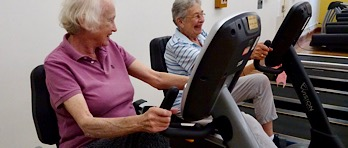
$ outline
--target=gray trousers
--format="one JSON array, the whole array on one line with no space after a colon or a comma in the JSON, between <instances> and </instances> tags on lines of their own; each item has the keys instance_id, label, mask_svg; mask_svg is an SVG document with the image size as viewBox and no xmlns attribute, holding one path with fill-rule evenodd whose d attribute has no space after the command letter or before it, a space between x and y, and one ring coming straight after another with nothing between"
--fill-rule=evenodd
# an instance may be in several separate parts
<instances>
[{"instance_id":1,"label":"gray trousers","mask_svg":"<svg viewBox=\"0 0 348 148\"><path fill-rule=\"evenodd\" d=\"M235 86L231 94L237 103L250 99L252 99L255 110L254 110L257 121L261 124L263 124L274 120L278 118L275 107L272 90L271 87L270 82L267 76L261 73L257 73L255 74L251 74L244 76L240 77Z\"/></svg>"},{"instance_id":2,"label":"gray trousers","mask_svg":"<svg viewBox=\"0 0 348 148\"><path fill-rule=\"evenodd\" d=\"M254 110L257 121L261 124L263 124L274 120L278 118L275 107L272 90L271 87L270 82L267 76L262 73L253 73L255 74L251 74L244 76L240 77L235 85L234 89L233 89L231 94L234 99L237 103L239 103L246 100L252 99L255 110ZM173 106L179 109L179 111L177 115L178 117L182 118L181 109L181 104L182 90L181 90L179 95L179 101L177 97L177 101L180 102Z\"/></svg>"}]
</instances>

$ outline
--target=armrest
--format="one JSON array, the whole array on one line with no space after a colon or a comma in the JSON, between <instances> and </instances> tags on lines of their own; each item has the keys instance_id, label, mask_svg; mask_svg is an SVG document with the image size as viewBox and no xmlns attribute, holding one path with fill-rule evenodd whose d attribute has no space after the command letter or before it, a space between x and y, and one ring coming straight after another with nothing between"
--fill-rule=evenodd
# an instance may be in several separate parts
<instances>
[{"instance_id":1,"label":"armrest","mask_svg":"<svg viewBox=\"0 0 348 148\"><path fill-rule=\"evenodd\" d=\"M172 137L189 138L187 139L196 138L200 138L205 137L210 134L214 133L216 128L215 129L215 125L213 122L203 126L201 125L196 123L188 126L181 124L171 124L165 131L161 132L161 133L167 137Z\"/></svg>"}]
</instances>

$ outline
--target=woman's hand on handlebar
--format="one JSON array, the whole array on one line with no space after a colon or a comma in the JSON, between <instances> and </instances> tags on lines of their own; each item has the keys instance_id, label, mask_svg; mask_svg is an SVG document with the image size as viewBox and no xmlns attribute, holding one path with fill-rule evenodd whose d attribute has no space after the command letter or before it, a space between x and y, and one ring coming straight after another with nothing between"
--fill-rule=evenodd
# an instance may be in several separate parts
<instances>
[{"instance_id":1,"label":"woman's hand on handlebar","mask_svg":"<svg viewBox=\"0 0 348 148\"><path fill-rule=\"evenodd\" d=\"M250 59L262 60L266 58L265 57L269 54L267 53L273 51L273 49L265 45L263 44L265 43L258 43L252 53L250 57Z\"/></svg>"}]
</instances>

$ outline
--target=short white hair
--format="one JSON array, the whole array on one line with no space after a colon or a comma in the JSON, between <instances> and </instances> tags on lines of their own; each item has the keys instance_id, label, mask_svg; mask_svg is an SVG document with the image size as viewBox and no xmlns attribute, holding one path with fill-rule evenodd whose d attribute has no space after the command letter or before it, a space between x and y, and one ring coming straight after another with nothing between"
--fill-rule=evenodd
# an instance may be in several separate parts
<instances>
[{"instance_id":1,"label":"short white hair","mask_svg":"<svg viewBox=\"0 0 348 148\"><path fill-rule=\"evenodd\" d=\"M60 14L60 23L63 28L69 33L71 34L75 34L80 31L81 27L80 23L83 22L84 24L84 29L85 29L92 32L98 30L98 29L100 25L100 21L102 10L101 0L64 0Z\"/></svg>"}]
</instances>

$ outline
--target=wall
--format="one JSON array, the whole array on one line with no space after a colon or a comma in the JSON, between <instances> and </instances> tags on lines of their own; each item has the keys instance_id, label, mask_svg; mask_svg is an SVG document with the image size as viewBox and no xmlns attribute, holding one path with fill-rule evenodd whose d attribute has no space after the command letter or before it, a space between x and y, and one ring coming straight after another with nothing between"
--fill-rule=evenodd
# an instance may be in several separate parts
<instances>
[{"instance_id":1,"label":"wall","mask_svg":"<svg viewBox=\"0 0 348 148\"><path fill-rule=\"evenodd\" d=\"M0 109L0 117L1 121L0 132L0 147L34 147L38 146L47 147L49 146L41 144L37 137L33 123L31 111L31 96L29 78L31 70L36 66L43 63L45 56L60 43L65 32L62 28L59 27L58 16L61 1L33 0L8 0L6 1L0 1L0 65L1 72L0 77L0 94L1 98ZM110 37L123 46L140 61L149 66L150 66L149 53L149 43L152 38L165 35L171 35L174 31L174 26L171 20L171 14L170 10L172 1L160 0L148 0L144 1L136 0L115 0L117 12L116 23L119 30ZM206 22L204 27L208 32L213 24L218 20L235 13L245 11L255 11L260 15L262 24L262 35L260 41L273 38L277 29L276 24L276 17L280 16L280 0L264 0L263 9L257 10L257 0L228 0L228 8L218 9L214 9L214 1L203 0L202 7L206 14ZM161 92L137 80L131 79L136 90L135 99L143 98L149 100L150 104L158 105L163 97Z\"/></svg>"}]
</instances>

